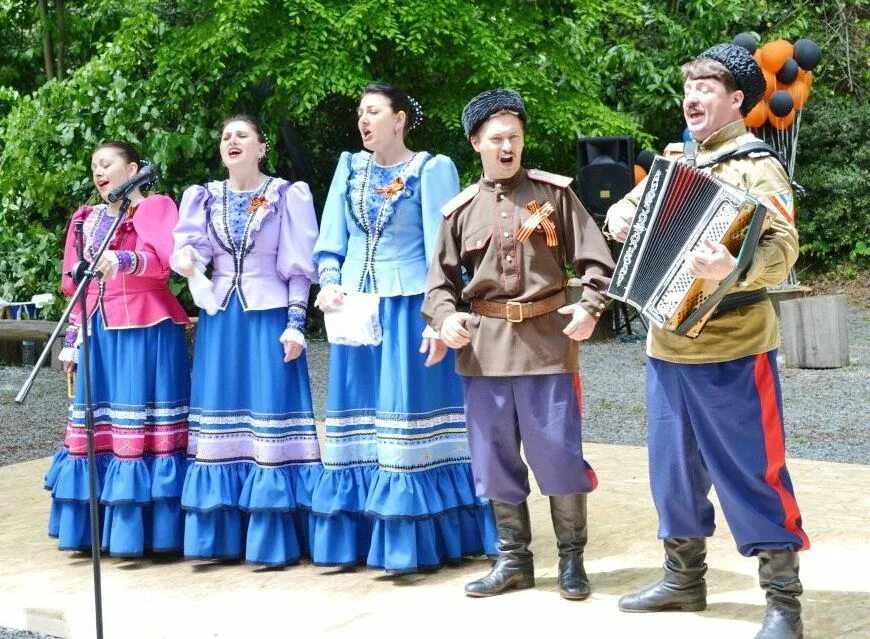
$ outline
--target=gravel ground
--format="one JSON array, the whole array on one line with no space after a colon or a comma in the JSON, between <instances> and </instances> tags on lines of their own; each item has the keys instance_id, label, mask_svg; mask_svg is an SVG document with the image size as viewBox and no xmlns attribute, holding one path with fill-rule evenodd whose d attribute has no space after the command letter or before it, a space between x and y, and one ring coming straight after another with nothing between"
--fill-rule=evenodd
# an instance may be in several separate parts
<instances>
[{"instance_id":1,"label":"gravel ground","mask_svg":"<svg viewBox=\"0 0 870 639\"><path fill-rule=\"evenodd\" d=\"M849 310L850 366L831 370L780 369L785 408L786 434L789 456L800 458L870 464L870 439L868 433L868 399L870 395L870 309L853 307ZM584 393L584 439L591 442L644 445L646 438L644 414L644 343L612 340L584 343L581 356ZM19 367L0 367L0 466L51 455L63 438L66 401L66 382L62 373L48 369L41 372L25 404L15 405L13 399L30 371ZM324 415L328 346L324 342L311 342L308 353L316 415L321 419Z\"/></svg>"},{"instance_id":2,"label":"gravel ground","mask_svg":"<svg viewBox=\"0 0 870 639\"><path fill-rule=\"evenodd\" d=\"M780 369L785 408L788 456L808 459L870 464L870 438L868 432L868 400L870 396L870 310L863 303L860 308L852 307L848 314L851 366L833 370ZM584 439L591 442L644 445L646 440L644 420L644 342L612 339L584 344L581 355L584 396ZM13 399L30 371L19 367L0 367L0 466L51 455L63 438L66 403L66 383L63 374L49 369L42 370L24 406L15 405ZM316 414L320 419L324 415L328 345L322 342L311 342L308 355ZM47 636L0 627L0 639L52 639Z\"/></svg>"}]
</instances>

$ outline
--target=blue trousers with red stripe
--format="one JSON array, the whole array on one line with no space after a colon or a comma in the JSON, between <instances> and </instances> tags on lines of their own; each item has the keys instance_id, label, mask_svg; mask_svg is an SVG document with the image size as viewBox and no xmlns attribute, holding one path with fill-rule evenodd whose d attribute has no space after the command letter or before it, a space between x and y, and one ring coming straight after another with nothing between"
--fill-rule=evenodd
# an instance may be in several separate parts
<instances>
[{"instance_id":1,"label":"blue trousers with red stripe","mask_svg":"<svg viewBox=\"0 0 870 639\"><path fill-rule=\"evenodd\" d=\"M520 454L521 445L543 495L568 495L591 492L597 485L597 477L583 456L581 426L581 402L582 392L578 373L492 377L464 377L465 411L476 494L501 503L518 504L526 500L530 492L527 467Z\"/></svg>"},{"instance_id":2,"label":"blue trousers with red stripe","mask_svg":"<svg viewBox=\"0 0 870 639\"><path fill-rule=\"evenodd\" d=\"M659 538L710 537L714 530L714 510L708 496L711 485L715 486L723 511L741 554L751 556L764 549L789 549L794 551L809 548L787 468L782 423L782 402L775 350L726 362L703 364L679 364L648 358L646 380L650 477L653 497L659 518Z\"/></svg>"}]
</instances>

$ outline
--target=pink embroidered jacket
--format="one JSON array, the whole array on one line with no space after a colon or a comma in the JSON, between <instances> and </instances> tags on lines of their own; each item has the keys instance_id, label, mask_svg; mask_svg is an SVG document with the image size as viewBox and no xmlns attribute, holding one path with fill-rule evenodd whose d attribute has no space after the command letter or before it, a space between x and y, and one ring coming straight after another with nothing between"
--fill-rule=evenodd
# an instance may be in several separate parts
<instances>
[{"instance_id":1,"label":"pink embroidered jacket","mask_svg":"<svg viewBox=\"0 0 870 639\"><path fill-rule=\"evenodd\" d=\"M108 249L126 253L124 260L130 270L126 273L122 267L116 276L103 282L92 281L87 292L87 306L89 318L100 309L104 328L111 329L146 327L154 325L168 318L178 324L188 324L187 315L166 284L170 275L169 260L173 250L173 229L178 220L178 210L172 199L164 195L151 195L138 203L132 215L121 223ZM62 291L69 296L75 292L77 286L67 274L77 261L75 223L83 219L86 257L89 261L100 246L106 225L110 222L106 205L101 204L96 206L84 205L74 212L67 232L63 263ZM81 325L79 308L77 304L70 317L70 322L75 325Z\"/></svg>"}]
</instances>

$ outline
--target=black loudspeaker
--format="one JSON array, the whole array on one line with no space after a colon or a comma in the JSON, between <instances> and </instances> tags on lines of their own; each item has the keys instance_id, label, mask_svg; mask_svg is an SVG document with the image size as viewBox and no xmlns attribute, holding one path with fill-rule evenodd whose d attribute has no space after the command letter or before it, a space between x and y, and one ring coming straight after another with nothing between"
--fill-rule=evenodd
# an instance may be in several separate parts
<instances>
[{"instance_id":1,"label":"black loudspeaker","mask_svg":"<svg viewBox=\"0 0 870 639\"><path fill-rule=\"evenodd\" d=\"M618 137L581 137L576 141L578 172L577 177L579 196L585 207L596 220L602 220L606 215L608 208L624 196L634 186L634 150L633 139L627 135Z\"/></svg>"}]
</instances>

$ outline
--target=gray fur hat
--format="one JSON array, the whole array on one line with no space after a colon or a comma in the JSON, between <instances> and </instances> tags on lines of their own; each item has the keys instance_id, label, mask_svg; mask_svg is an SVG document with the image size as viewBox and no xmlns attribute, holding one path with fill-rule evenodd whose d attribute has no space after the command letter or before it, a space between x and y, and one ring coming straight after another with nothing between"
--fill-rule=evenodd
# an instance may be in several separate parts
<instances>
[{"instance_id":1,"label":"gray fur hat","mask_svg":"<svg viewBox=\"0 0 870 639\"><path fill-rule=\"evenodd\" d=\"M766 85L764 76L760 67L753 57L745 48L731 43L726 43L713 46L699 55L697 59L710 59L720 63L728 69L734 78L737 89L744 93L744 100L741 106L741 112L745 117L764 96Z\"/></svg>"},{"instance_id":2,"label":"gray fur hat","mask_svg":"<svg viewBox=\"0 0 870 639\"><path fill-rule=\"evenodd\" d=\"M466 137L469 138L476 133L483 123L493 115L501 111L514 111L525 126L527 119L523 98L516 92L509 89L491 89L480 93L465 106L462 113L462 124Z\"/></svg>"}]
</instances>

